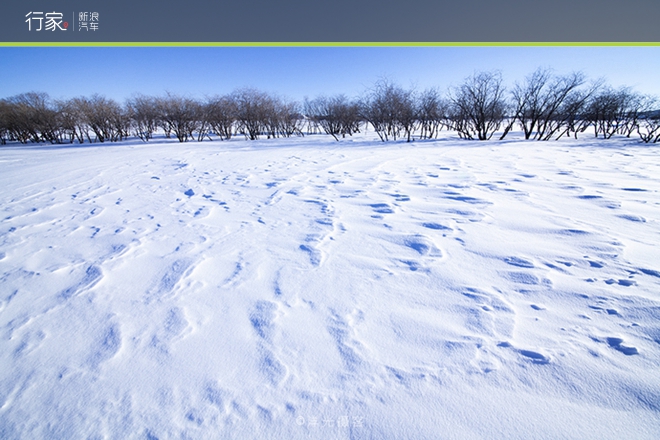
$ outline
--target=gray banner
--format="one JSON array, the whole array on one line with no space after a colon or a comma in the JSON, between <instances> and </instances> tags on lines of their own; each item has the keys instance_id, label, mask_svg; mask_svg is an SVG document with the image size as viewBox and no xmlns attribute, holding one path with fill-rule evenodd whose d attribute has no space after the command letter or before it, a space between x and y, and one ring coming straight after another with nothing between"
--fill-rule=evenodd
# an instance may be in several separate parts
<instances>
[{"instance_id":1,"label":"gray banner","mask_svg":"<svg viewBox=\"0 0 660 440\"><path fill-rule=\"evenodd\" d=\"M559 0L543 2L531 0L457 0L452 2L427 0L278 0L188 0L184 2L171 0L116 0L112 2L81 0L4 0L0 6L3 22L0 31L0 42L422 42L660 42L660 30L656 20L660 15L660 1L654 0Z\"/></svg>"}]
</instances>

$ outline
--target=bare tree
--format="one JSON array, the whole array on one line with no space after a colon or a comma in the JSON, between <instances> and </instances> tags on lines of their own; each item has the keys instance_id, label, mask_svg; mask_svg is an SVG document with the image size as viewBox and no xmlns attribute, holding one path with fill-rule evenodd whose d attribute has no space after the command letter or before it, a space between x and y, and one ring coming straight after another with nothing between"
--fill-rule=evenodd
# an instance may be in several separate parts
<instances>
[{"instance_id":1,"label":"bare tree","mask_svg":"<svg viewBox=\"0 0 660 440\"><path fill-rule=\"evenodd\" d=\"M577 72L562 76L554 75L549 68L539 68L525 79L523 84L516 84L512 90L513 106L512 118L502 138L506 135L516 120L520 123L525 139L547 140L556 135L562 136L576 127L575 123L577 114L581 111L589 98L598 88L600 84L596 83L585 91L579 89L586 81L583 73Z\"/></svg>"},{"instance_id":2,"label":"bare tree","mask_svg":"<svg viewBox=\"0 0 660 440\"><path fill-rule=\"evenodd\" d=\"M74 98L59 103L59 110L64 127L73 134L73 138L77 139L80 144L84 143L86 138L91 144L92 140L92 133L91 129L87 123L84 111L86 105L86 98L82 97Z\"/></svg>"},{"instance_id":3,"label":"bare tree","mask_svg":"<svg viewBox=\"0 0 660 440\"><path fill-rule=\"evenodd\" d=\"M450 91L450 117L454 128L460 136L469 139L489 140L501 126L506 116L507 104L504 98L504 88L502 84L502 75L498 72L480 72L468 77L462 85Z\"/></svg>"},{"instance_id":4,"label":"bare tree","mask_svg":"<svg viewBox=\"0 0 660 440\"><path fill-rule=\"evenodd\" d=\"M382 141L387 141L390 137L395 140L403 135L410 141L418 120L417 119L413 92L402 88L386 80L380 80L368 91L361 104L361 115L374 129Z\"/></svg>"},{"instance_id":5,"label":"bare tree","mask_svg":"<svg viewBox=\"0 0 660 440\"><path fill-rule=\"evenodd\" d=\"M238 131L251 140L256 140L261 135L267 131L268 119L268 115L271 105L271 99L266 93L250 88L243 88L232 93L231 97L236 107L236 118Z\"/></svg>"},{"instance_id":6,"label":"bare tree","mask_svg":"<svg viewBox=\"0 0 660 440\"><path fill-rule=\"evenodd\" d=\"M236 117L237 110L235 101L231 97L227 96L217 97L217 96L208 100L206 104L206 115L212 131L222 140L231 138Z\"/></svg>"},{"instance_id":7,"label":"bare tree","mask_svg":"<svg viewBox=\"0 0 660 440\"><path fill-rule=\"evenodd\" d=\"M578 90L568 96L559 109L555 116L548 121L544 136L539 140L548 140L555 136L557 140L563 136L573 134L577 140L578 133L584 132L589 126L588 122L584 117L584 112L591 95L599 87L596 83L591 89L583 90Z\"/></svg>"},{"instance_id":8,"label":"bare tree","mask_svg":"<svg viewBox=\"0 0 660 440\"><path fill-rule=\"evenodd\" d=\"M595 137L602 133L603 137L607 139L614 135L618 129L618 117L620 102L616 92L609 87L607 87L591 100L586 112L586 116L593 126Z\"/></svg>"},{"instance_id":9,"label":"bare tree","mask_svg":"<svg viewBox=\"0 0 660 440\"><path fill-rule=\"evenodd\" d=\"M264 116L263 125L268 139L278 137L283 134L281 131L284 115L283 104L281 100L268 94L265 94L266 98L263 103L263 107L262 108Z\"/></svg>"},{"instance_id":10,"label":"bare tree","mask_svg":"<svg viewBox=\"0 0 660 440\"><path fill-rule=\"evenodd\" d=\"M263 132L267 137L267 139L279 137L280 118L279 109L280 104L278 100L265 92L262 91L264 98L261 104L262 121Z\"/></svg>"},{"instance_id":11,"label":"bare tree","mask_svg":"<svg viewBox=\"0 0 660 440\"><path fill-rule=\"evenodd\" d=\"M163 129L174 134L180 142L185 142L190 139L194 139L194 131L201 131L200 118L201 109L199 103L192 99L173 95L168 93L165 97L156 98L156 106L158 110L158 119Z\"/></svg>"},{"instance_id":12,"label":"bare tree","mask_svg":"<svg viewBox=\"0 0 660 440\"><path fill-rule=\"evenodd\" d=\"M624 120L619 133L629 138L639 125L639 117L646 112L649 112L653 110L656 103L654 98L650 96L641 94L630 90L625 100L625 105Z\"/></svg>"},{"instance_id":13,"label":"bare tree","mask_svg":"<svg viewBox=\"0 0 660 440\"><path fill-rule=\"evenodd\" d=\"M312 123L314 127L319 127L327 134L331 135L336 140L338 140L338 135L341 134L341 123L335 111L332 101L336 101L339 106L342 101L346 99L343 95L339 95L333 98L329 98L321 96L311 100L306 99L304 103L304 111L307 118Z\"/></svg>"},{"instance_id":14,"label":"bare tree","mask_svg":"<svg viewBox=\"0 0 660 440\"><path fill-rule=\"evenodd\" d=\"M660 142L660 117L656 116L654 117L643 117L640 122L640 126L638 128L638 132L642 141L646 143L655 143Z\"/></svg>"},{"instance_id":15,"label":"bare tree","mask_svg":"<svg viewBox=\"0 0 660 440\"><path fill-rule=\"evenodd\" d=\"M131 126L134 134L142 140L146 142L153 138L154 133L156 132L160 123L157 98L141 95L137 95L126 101L126 111L131 121Z\"/></svg>"},{"instance_id":16,"label":"bare tree","mask_svg":"<svg viewBox=\"0 0 660 440\"><path fill-rule=\"evenodd\" d=\"M595 136L598 137L600 133L604 138L609 139L615 134L621 134L629 137L637 129L639 116L644 110L649 110L648 106L650 102L642 95L634 92L629 88L624 87L616 90L609 87L605 87L595 96L591 99L586 111L586 117L593 126Z\"/></svg>"},{"instance_id":17,"label":"bare tree","mask_svg":"<svg viewBox=\"0 0 660 440\"><path fill-rule=\"evenodd\" d=\"M657 98L650 96L644 96L644 106L645 110L638 115L637 131L642 141L646 143L656 143L660 142L660 110L658 110L658 102Z\"/></svg>"},{"instance_id":18,"label":"bare tree","mask_svg":"<svg viewBox=\"0 0 660 440\"><path fill-rule=\"evenodd\" d=\"M448 102L442 98L436 89L427 89L417 98L416 113L420 126L420 138L425 139L435 138L438 134L443 125L445 125L448 113Z\"/></svg>"},{"instance_id":19,"label":"bare tree","mask_svg":"<svg viewBox=\"0 0 660 440\"><path fill-rule=\"evenodd\" d=\"M501 138L502 140L513 126L516 121L519 121L524 133L525 139L530 139L538 125L542 116L546 91L551 77L551 70L546 68L540 68L525 78L525 83L522 84L516 83L511 92L513 100L512 113L510 120Z\"/></svg>"},{"instance_id":20,"label":"bare tree","mask_svg":"<svg viewBox=\"0 0 660 440\"><path fill-rule=\"evenodd\" d=\"M76 117L77 117L75 112L71 112L68 106L68 101L61 101L59 100L54 102L53 107L56 113L56 119L58 143L74 143L77 138L76 133L77 124ZM84 139L79 141L82 143Z\"/></svg>"},{"instance_id":21,"label":"bare tree","mask_svg":"<svg viewBox=\"0 0 660 440\"><path fill-rule=\"evenodd\" d=\"M289 137L295 135L303 135L302 130L302 125L303 117L301 112L300 105L296 102L292 101L276 100L276 118L278 127L278 131L282 136Z\"/></svg>"},{"instance_id":22,"label":"bare tree","mask_svg":"<svg viewBox=\"0 0 660 440\"><path fill-rule=\"evenodd\" d=\"M11 110L10 105L4 98L0 102L0 145L5 145L7 141L11 139L9 126L10 112Z\"/></svg>"},{"instance_id":23,"label":"bare tree","mask_svg":"<svg viewBox=\"0 0 660 440\"><path fill-rule=\"evenodd\" d=\"M42 92L31 92L13 96L3 100L3 123L7 136L22 143L34 142L37 143L43 141L54 143L60 142L60 136L57 118L57 113L52 104L47 94Z\"/></svg>"},{"instance_id":24,"label":"bare tree","mask_svg":"<svg viewBox=\"0 0 660 440\"><path fill-rule=\"evenodd\" d=\"M96 94L89 98L83 97L73 99L70 103L76 110L78 121L78 129L83 132L89 141L93 143L90 132L94 134L94 141L102 142L109 141L115 142L128 136L129 130L129 118L123 111L122 107L114 100Z\"/></svg>"},{"instance_id":25,"label":"bare tree","mask_svg":"<svg viewBox=\"0 0 660 440\"><path fill-rule=\"evenodd\" d=\"M319 97L311 101L306 101L304 107L304 111L309 119L314 123L321 127L325 133L330 135L338 141L340 135L343 139L346 135L351 135L359 131L360 119L359 107L357 103L351 101L344 95L337 95L332 97Z\"/></svg>"}]
</instances>

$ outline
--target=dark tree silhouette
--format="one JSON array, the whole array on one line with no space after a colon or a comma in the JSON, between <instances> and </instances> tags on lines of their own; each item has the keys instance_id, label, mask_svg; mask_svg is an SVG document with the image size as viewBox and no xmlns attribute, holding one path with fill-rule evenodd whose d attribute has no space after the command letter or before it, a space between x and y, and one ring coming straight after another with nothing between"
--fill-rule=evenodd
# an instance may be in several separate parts
<instances>
[{"instance_id":1,"label":"dark tree silhouette","mask_svg":"<svg viewBox=\"0 0 660 440\"><path fill-rule=\"evenodd\" d=\"M415 109L415 103L412 91L405 90L398 86L386 80L380 80L370 89L362 100L360 105L362 118L370 123L383 142L391 138L395 140L403 134L409 142L418 121Z\"/></svg>"},{"instance_id":2,"label":"dark tree silhouette","mask_svg":"<svg viewBox=\"0 0 660 440\"><path fill-rule=\"evenodd\" d=\"M156 98L142 95L137 95L126 101L126 112L131 121L131 127L134 134L142 140L146 142L152 138L157 129L160 124L158 106L158 102Z\"/></svg>"},{"instance_id":3,"label":"dark tree silhouette","mask_svg":"<svg viewBox=\"0 0 660 440\"><path fill-rule=\"evenodd\" d=\"M502 84L502 75L498 72L480 72L468 77L461 86L452 90L450 96L450 118L454 128L460 136L469 139L489 140L501 126L506 116L507 104L504 98L504 88Z\"/></svg>"},{"instance_id":4,"label":"dark tree silhouette","mask_svg":"<svg viewBox=\"0 0 660 440\"><path fill-rule=\"evenodd\" d=\"M586 81L583 73L577 72L562 76L555 76L549 68L539 68L525 79L523 84L516 84L511 93L513 99L512 110L512 117L502 137L506 135L516 120L520 123L525 139L548 140L555 135L561 136L574 128L577 115L582 111L588 99L598 89L598 84L593 85L589 90L583 91L579 89Z\"/></svg>"},{"instance_id":5,"label":"dark tree silhouette","mask_svg":"<svg viewBox=\"0 0 660 440\"><path fill-rule=\"evenodd\" d=\"M208 100L206 104L206 116L213 132L223 140L232 138L233 128L236 118L236 106L234 101L228 96L217 96Z\"/></svg>"},{"instance_id":6,"label":"dark tree silhouette","mask_svg":"<svg viewBox=\"0 0 660 440\"><path fill-rule=\"evenodd\" d=\"M185 142L190 139L194 139L194 132L203 128L200 123L201 113L201 107L198 102L190 98L186 98L170 94L156 100L156 106L158 110L158 119L163 129L174 134L180 142Z\"/></svg>"},{"instance_id":7,"label":"dark tree silhouette","mask_svg":"<svg viewBox=\"0 0 660 440\"><path fill-rule=\"evenodd\" d=\"M306 101L304 105L304 112L311 122L322 128L325 133L331 135L335 140L339 140L339 135L343 138L347 135L351 135L359 131L360 119L360 112L359 105L351 101L343 95L338 95L331 97L319 97L311 101Z\"/></svg>"}]
</instances>

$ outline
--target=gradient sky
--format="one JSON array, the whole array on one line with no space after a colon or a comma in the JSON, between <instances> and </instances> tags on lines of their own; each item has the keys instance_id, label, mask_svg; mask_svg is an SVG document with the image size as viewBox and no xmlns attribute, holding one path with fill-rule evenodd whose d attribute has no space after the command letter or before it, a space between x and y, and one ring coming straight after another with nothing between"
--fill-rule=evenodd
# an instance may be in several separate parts
<instances>
[{"instance_id":1,"label":"gradient sky","mask_svg":"<svg viewBox=\"0 0 660 440\"><path fill-rule=\"evenodd\" d=\"M313 47L258 47L236 48L225 47L195 48L152 47L140 48L124 47L54 48L0 47L0 98L30 91L42 91L57 99L98 94L121 101L136 93L159 95L166 92L199 98L209 95L224 94L241 87L253 87L295 100L326 94L343 93L351 97L358 96L380 78L387 78L405 87L420 89L435 87L445 90L448 86L457 85L466 77L479 70L500 70L508 86L520 80L540 66L553 68L558 74L582 70L590 79L603 78L613 86L629 86L640 92L660 96L660 47L337 47L333 48Z\"/></svg>"}]
</instances>

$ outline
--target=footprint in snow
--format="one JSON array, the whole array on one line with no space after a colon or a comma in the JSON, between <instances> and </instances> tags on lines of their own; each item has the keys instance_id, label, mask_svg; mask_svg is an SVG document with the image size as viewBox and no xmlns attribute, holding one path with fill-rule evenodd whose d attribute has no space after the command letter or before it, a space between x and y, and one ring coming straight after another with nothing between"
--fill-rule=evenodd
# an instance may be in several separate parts
<instances>
[{"instance_id":1,"label":"footprint in snow","mask_svg":"<svg viewBox=\"0 0 660 440\"><path fill-rule=\"evenodd\" d=\"M395 201L400 202L410 201L410 197L406 195L398 194L390 194L393 198L394 196Z\"/></svg>"},{"instance_id":2,"label":"footprint in snow","mask_svg":"<svg viewBox=\"0 0 660 440\"><path fill-rule=\"evenodd\" d=\"M320 266L322 259L322 253L316 248L306 244L300 244L299 249L307 253L311 264L316 267Z\"/></svg>"},{"instance_id":3,"label":"footprint in snow","mask_svg":"<svg viewBox=\"0 0 660 440\"><path fill-rule=\"evenodd\" d=\"M170 339L179 335L183 333L184 329L188 326L188 322L185 318L185 314L183 310L177 307L174 307L168 311L166 318L163 323L164 334L168 336Z\"/></svg>"},{"instance_id":4,"label":"footprint in snow","mask_svg":"<svg viewBox=\"0 0 660 440\"><path fill-rule=\"evenodd\" d=\"M122 344L120 328L118 324L111 324L103 330L97 339L88 358L88 364L95 370L100 364L110 359L116 355L120 349Z\"/></svg>"},{"instance_id":5,"label":"footprint in snow","mask_svg":"<svg viewBox=\"0 0 660 440\"><path fill-rule=\"evenodd\" d=\"M644 192L648 191L647 189L632 187L628 187L624 188L621 188L622 190L632 192Z\"/></svg>"},{"instance_id":6,"label":"footprint in snow","mask_svg":"<svg viewBox=\"0 0 660 440\"><path fill-rule=\"evenodd\" d=\"M604 267L604 263L599 262L590 260L586 260L589 262L590 266L590 267L597 268L602 268Z\"/></svg>"},{"instance_id":7,"label":"footprint in snow","mask_svg":"<svg viewBox=\"0 0 660 440\"><path fill-rule=\"evenodd\" d=\"M406 265L409 269L409 270L414 272L424 268L423 267L419 262L418 262L410 260L398 260L402 263Z\"/></svg>"},{"instance_id":8,"label":"footprint in snow","mask_svg":"<svg viewBox=\"0 0 660 440\"><path fill-rule=\"evenodd\" d=\"M453 229L451 228L438 223L428 222L430 223L422 223L422 226L429 229L436 230L449 231L453 231Z\"/></svg>"},{"instance_id":9,"label":"footprint in snow","mask_svg":"<svg viewBox=\"0 0 660 440\"><path fill-rule=\"evenodd\" d=\"M512 344L508 342L501 342L497 344L498 347L507 348L513 348L518 353L531 361L536 364L547 364L551 361L550 357L539 352L531 350L521 349L514 348Z\"/></svg>"},{"instance_id":10,"label":"footprint in snow","mask_svg":"<svg viewBox=\"0 0 660 440\"><path fill-rule=\"evenodd\" d=\"M562 229L555 232L557 233L557 234L569 236L573 236L586 235L590 234L590 232L578 229Z\"/></svg>"},{"instance_id":11,"label":"footprint in snow","mask_svg":"<svg viewBox=\"0 0 660 440\"><path fill-rule=\"evenodd\" d=\"M171 343L180 337L189 326L189 322L185 317L185 312L176 306L168 311L158 330L152 335L149 345L150 347L155 349L162 354L168 354Z\"/></svg>"},{"instance_id":12,"label":"footprint in snow","mask_svg":"<svg viewBox=\"0 0 660 440\"><path fill-rule=\"evenodd\" d=\"M577 196L577 198L585 200L601 199L604 197L597 195L579 195L581 196Z\"/></svg>"},{"instance_id":13,"label":"footprint in snow","mask_svg":"<svg viewBox=\"0 0 660 440\"><path fill-rule=\"evenodd\" d=\"M513 330L515 313L513 309L505 302L495 294L493 293L470 287L466 287L462 292L464 296L471 299L476 305L478 309L471 307L468 313L472 327L489 335L498 335L501 337L506 337L511 335Z\"/></svg>"},{"instance_id":14,"label":"footprint in snow","mask_svg":"<svg viewBox=\"0 0 660 440\"><path fill-rule=\"evenodd\" d=\"M650 269L642 268L638 268L639 271L647 275L656 277L660 278L660 271Z\"/></svg>"},{"instance_id":15,"label":"footprint in snow","mask_svg":"<svg viewBox=\"0 0 660 440\"><path fill-rule=\"evenodd\" d=\"M14 358L18 358L33 351L35 349L40 346L43 341L46 337L45 333L40 330L35 332L27 331L22 338L18 346L14 349L13 354Z\"/></svg>"},{"instance_id":16,"label":"footprint in snow","mask_svg":"<svg viewBox=\"0 0 660 440\"><path fill-rule=\"evenodd\" d=\"M65 289L58 294L58 298L64 301L69 299L74 296L75 296L92 287L104 276L100 268L94 265L87 266L87 268L81 280L77 283Z\"/></svg>"},{"instance_id":17,"label":"footprint in snow","mask_svg":"<svg viewBox=\"0 0 660 440\"><path fill-rule=\"evenodd\" d=\"M473 211L457 209L447 209L446 212L450 214L454 214L460 217L453 219L456 221L461 221L478 222L484 219L484 215Z\"/></svg>"},{"instance_id":18,"label":"footprint in snow","mask_svg":"<svg viewBox=\"0 0 660 440\"><path fill-rule=\"evenodd\" d=\"M541 280L535 275L530 273L524 272L509 272L506 274L506 278L515 283L527 285L537 285L541 284Z\"/></svg>"},{"instance_id":19,"label":"footprint in snow","mask_svg":"<svg viewBox=\"0 0 660 440\"><path fill-rule=\"evenodd\" d=\"M485 200L469 196L459 195L450 195L445 198L452 200L460 201L466 203L475 205L479 204L484 205L490 205L493 203L492 202Z\"/></svg>"},{"instance_id":20,"label":"footprint in snow","mask_svg":"<svg viewBox=\"0 0 660 440\"><path fill-rule=\"evenodd\" d=\"M390 214L395 212L393 208L389 205L385 203L375 203L375 204L368 205L372 208L373 208L374 212L381 214Z\"/></svg>"},{"instance_id":21,"label":"footprint in snow","mask_svg":"<svg viewBox=\"0 0 660 440\"><path fill-rule=\"evenodd\" d=\"M621 214L623 215L618 215L618 217L626 220L638 223L645 223L646 221L645 217L635 215L625 214Z\"/></svg>"},{"instance_id":22,"label":"footprint in snow","mask_svg":"<svg viewBox=\"0 0 660 440\"><path fill-rule=\"evenodd\" d=\"M144 299L145 303L149 303L155 300L161 299L165 296L170 294L185 275L192 262L186 259L181 259L179 260L175 260L165 271L158 283L147 292Z\"/></svg>"},{"instance_id":23,"label":"footprint in snow","mask_svg":"<svg viewBox=\"0 0 660 440\"><path fill-rule=\"evenodd\" d=\"M204 399L212 405L223 411L225 410L225 401L230 397L227 391L223 389L215 382L210 381L203 386L202 393Z\"/></svg>"},{"instance_id":24,"label":"footprint in snow","mask_svg":"<svg viewBox=\"0 0 660 440\"><path fill-rule=\"evenodd\" d=\"M356 349L360 344L352 338L352 327L349 322L350 318L345 319L333 312L333 316L327 330L335 342L336 347L339 353L345 368L349 372L354 372L360 368L364 362L363 358L359 354Z\"/></svg>"},{"instance_id":25,"label":"footprint in snow","mask_svg":"<svg viewBox=\"0 0 660 440\"><path fill-rule=\"evenodd\" d=\"M612 348L628 356L640 354L636 347L623 345L624 340L622 338L614 337L607 337L606 340L607 344Z\"/></svg>"},{"instance_id":26,"label":"footprint in snow","mask_svg":"<svg viewBox=\"0 0 660 440\"><path fill-rule=\"evenodd\" d=\"M252 327L259 337L259 353L260 357L259 364L259 369L272 385L277 385L284 379L287 373L287 369L279 360L269 347L272 343L272 339L275 328L274 322L278 308L277 304L269 301L258 301L249 317Z\"/></svg>"},{"instance_id":27,"label":"footprint in snow","mask_svg":"<svg viewBox=\"0 0 660 440\"><path fill-rule=\"evenodd\" d=\"M610 279L605 280L604 282L609 285L616 284L626 287L634 286L638 284L633 280L627 279L623 279L615 280L610 278Z\"/></svg>"},{"instance_id":28,"label":"footprint in snow","mask_svg":"<svg viewBox=\"0 0 660 440\"><path fill-rule=\"evenodd\" d=\"M535 266L532 262L526 259L518 257L512 256L514 257L506 257L503 261L510 265L523 268L534 268Z\"/></svg>"},{"instance_id":29,"label":"footprint in snow","mask_svg":"<svg viewBox=\"0 0 660 440\"><path fill-rule=\"evenodd\" d=\"M274 326L273 322L275 318L275 313L277 310L277 306L275 303L268 301L258 301L255 305L254 309L250 315L250 322L254 330L261 339L269 341L271 338L273 332Z\"/></svg>"},{"instance_id":30,"label":"footprint in snow","mask_svg":"<svg viewBox=\"0 0 660 440\"><path fill-rule=\"evenodd\" d=\"M423 256L433 256L440 257L441 253L428 238L421 235L415 235L405 238L403 241L403 245L415 251L419 254Z\"/></svg>"},{"instance_id":31,"label":"footprint in snow","mask_svg":"<svg viewBox=\"0 0 660 440\"><path fill-rule=\"evenodd\" d=\"M518 352L522 355L530 359L535 363L540 364L546 364L550 362L550 358L547 356L535 351L529 350L525 350L519 349Z\"/></svg>"},{"instance_id":32,"label":"footprint in snow","mask_svg":"<svg viewBox=\"0 0 660 440\"><path fill-rule=\"evenodd\" d=\"M274 387L283 381L287 373L287 369L277 358L272 351L269 350L262 347L260 350L260 355L259 368L262 373Z\"/></svg>"}]
</instances>

